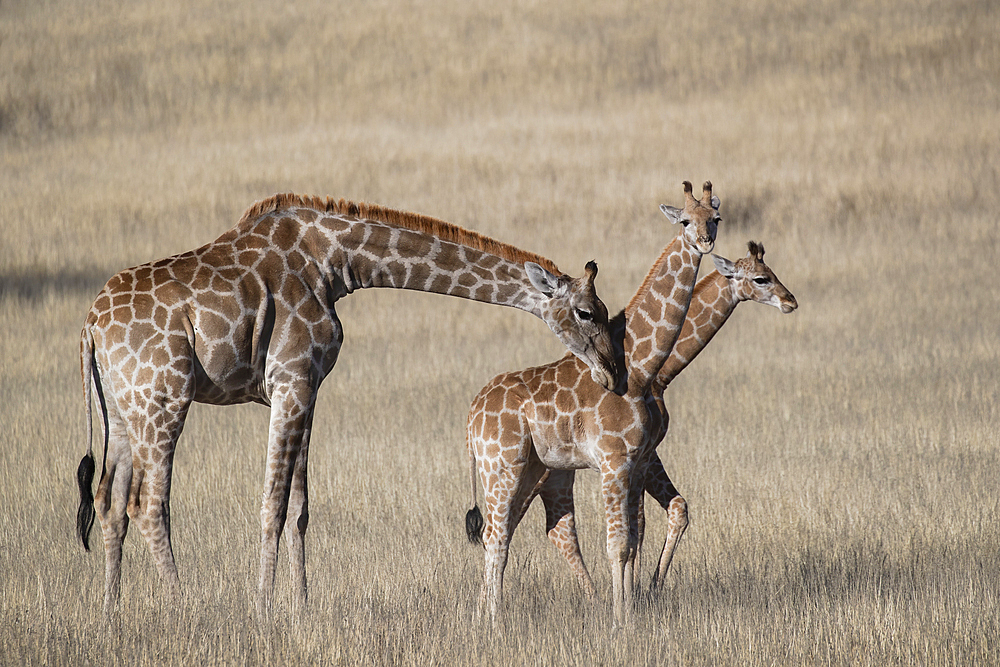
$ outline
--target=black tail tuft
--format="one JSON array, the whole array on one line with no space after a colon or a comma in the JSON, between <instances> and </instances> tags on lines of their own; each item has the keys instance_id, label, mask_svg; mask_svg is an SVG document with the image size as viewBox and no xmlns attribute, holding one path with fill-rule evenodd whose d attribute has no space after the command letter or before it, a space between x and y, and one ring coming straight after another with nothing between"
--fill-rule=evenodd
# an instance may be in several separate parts
<instances>
[{"instance_id":1,"label":"black tail tuft","mask_svg":"<svg viewBox=\"0 0 1000 667\"><path fill-rule=\"evenodd\" d=\"M95 470L95 462L92 452L83 457L78 467L77 477L80 495L80 503L77 516L77 529L85 550L89 552L89 534L93 524L95 516L93 501L92 486Z\"/></svg>"},{"instance_id":2,"label":"black tail tuft","mask_svg":"<svg viewBox=\"0 0 1000 667\"><path fill-rule=\"evenodd\" d=\"M469 542L482 544L482 536L484 525L484 520L478 505L476 505L466 513L466 531Z\"/></svg>"}]
</instances>

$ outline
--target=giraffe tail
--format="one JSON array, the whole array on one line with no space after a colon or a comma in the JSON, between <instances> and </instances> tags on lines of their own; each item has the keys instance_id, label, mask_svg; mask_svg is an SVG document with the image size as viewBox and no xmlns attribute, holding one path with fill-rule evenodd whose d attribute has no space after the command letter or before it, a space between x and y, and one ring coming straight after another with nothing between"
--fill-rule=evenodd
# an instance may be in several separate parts
<instances>
[{"instance_id":1,"label":"giraffe tail","mask_svg":"<svg viewBox=\"0 0 1000 667\"><path fill-rule=\"evenodd\" d=\"M99 386L99 376L95 377L96 367L93 354L93 338L88 324L84 329L81 338L81 371L85 403L87 438L87 451L77 468L77 479L80 496L80 503L77 514L77 530L85 550L89 552L89 535L95 516L92 486L95 470L95 462L92 446L92 389L94 379L98 381L98 393L103 403L103 396Z\"/></svg>"},{"instance_id":2,"label":"giraffe tail","mask_svg":"<svg viewBox=\"0 0 1000 667\"><path fill-rule=\"evenodd\" d=\"M476 505L466 513L466 532L470 543L477 543L482 544L483 540L482 536L484 525L484 519L478 505Z\"/></svg>"},{"instance_id":3,"label":"giraffe tail","mask_svg":"<svg viewBox=\"0 0 1000 667\"><path fill-rule=\"evenodd\" d=\"M466 532L468 540L472 543L483 543L482 535L484 526L484 521L483 516L477 504L477 467L475 454L467 433L467 452L469 460L471 488L471 508L466 514Z\"/></svg>"}]
</instances>

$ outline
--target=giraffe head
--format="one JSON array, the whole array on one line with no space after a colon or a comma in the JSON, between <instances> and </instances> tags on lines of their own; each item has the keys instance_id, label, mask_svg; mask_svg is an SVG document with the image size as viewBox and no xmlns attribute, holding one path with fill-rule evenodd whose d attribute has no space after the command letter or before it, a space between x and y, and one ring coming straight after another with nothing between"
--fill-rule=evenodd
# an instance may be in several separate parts
<instances>
[{"instance_id":1,"label":"giraffe head","mask_svg":"<svg viewBox=\"0 0 1000 667\"><path fill-rule=\"evenodd\" d=\"M713 255L715 266L721 274L734 283L739 300L751 300L778 308L784 313L789 313L797 308L797 302L795 298L779 280L771 269L763 262L764 248L760 242L748 241L748 255L734 263L722 257Z\"/></svg>"},{"instance_id":2,"label":"giraffe head","mask_svg":"<svg viewBox=\"0 0 1000 667\"><path fill-rule=\"evenodd\" d=\"M594 381L609 390L618 385L619 371L614 355L607 308L597 295L594 282L598 272L597 264L592 260L585 265L585 275L577 279L567 275L556 275L534 262L526 262L524 266L531 284L549 299L543 307L542 318L570 351L589 367Z\"/></svg>"},{"instance_id":3,"label":"giraffe head","mask_svg":"<svg viewBox=\"0 0 1000 667\"><path fill-rule=\"evenodd\" d=\"M688 181L684 181L685 205L683 209L663 205L659 208L674 224L679 223L684 226L683 235L687 242L696 249L702 255L710 253L714 247L718 224L721 220L718 210L720 203L719 197L712 195L712 185L710 181L706 181L703 186L703 200L694 199L692 184Z\"/></svg>"}]
</instances>

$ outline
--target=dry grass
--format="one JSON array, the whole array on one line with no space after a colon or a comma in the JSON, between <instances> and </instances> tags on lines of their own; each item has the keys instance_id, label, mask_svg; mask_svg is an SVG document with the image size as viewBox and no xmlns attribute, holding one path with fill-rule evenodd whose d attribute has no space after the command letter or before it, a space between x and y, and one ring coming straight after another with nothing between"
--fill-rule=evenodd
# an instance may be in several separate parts
<instances>
[{"instance_id":1,"label":"dry grass","mask_svg":"<svg viewBox=\"0 0 1000 667\"><path fill-rule=\"evenodd\" d=\"M999 287L993 271L1000 252L995 212L1000 204L1000 11L994 2L722 2L718 6L602 3L430 3L73 2L51 0L0 5L0 531L0 664L990 664L1000 643L1000 534L997 530ZM802 305L793 316L747 304L670 391L671 431L659 452L691 506L692 519L662 598L644 601L635 631L610 633L607 607L590 608L541 532L541 510L533 509L515 539L507 579L508 619L499 633L470 624L481 575L481 553L464 542L462 519L467 499L463 425L470 397L496 372L552 360L562 349L541 323L517 312L419 294L370 290L338 306L348 337L340 362L321 392L311 459L310 606L301 619L288 613L286 573L279 572L279 613L271 626L252 621L266 410L196 407L178 449L173 500L174 543L186 595L179 607L162 603L145 545L136 534L126 540L122 615L111 625L102 618L103 553L84 554L74 539L75 467L84 450L76 341L84 313L103 281L119 268L204 244L235 222L250 202L278 191L343 196L433 214L545 254L575 275L591 257L600 262L599 290L613 309L624 304L669 236L655 205L680 201L680 180L708 178L724 202L718 251L733 257L751 237L766 243L768 260ZM577 491L585 555L606 598L609 585L595 475L583 473ZM651 543L664 533L662 512L650 512Z\"/></svg>"}]
</instances>

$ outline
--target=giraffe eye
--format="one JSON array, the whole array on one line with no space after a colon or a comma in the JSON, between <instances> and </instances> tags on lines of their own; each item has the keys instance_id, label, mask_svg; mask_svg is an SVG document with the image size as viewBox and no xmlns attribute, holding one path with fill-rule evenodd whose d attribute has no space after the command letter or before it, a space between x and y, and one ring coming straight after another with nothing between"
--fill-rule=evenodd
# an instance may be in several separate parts
<instances>
[{"instance_id":1,"label":"giraffe eye","mask_svg":"<svg viewBox=\"0 0 1000 667\"><path fill-rule=\"evenodd\" d=\"M765 285L770 283L769 279L765 277L755 277L753 280L756 284L761 285Z\"/></svg>"},{"instance_id":2,"label":"giraffe eye","mask_svg":"<svg viewBox=\"0 0 1000 667\"><path fill-rule=\"evenodd\" d=\"M577 316L580 320L589 321L593 319L593 314L590 312L582 309L576 308L575 312Z\"/></svg>"}]
</instances>

